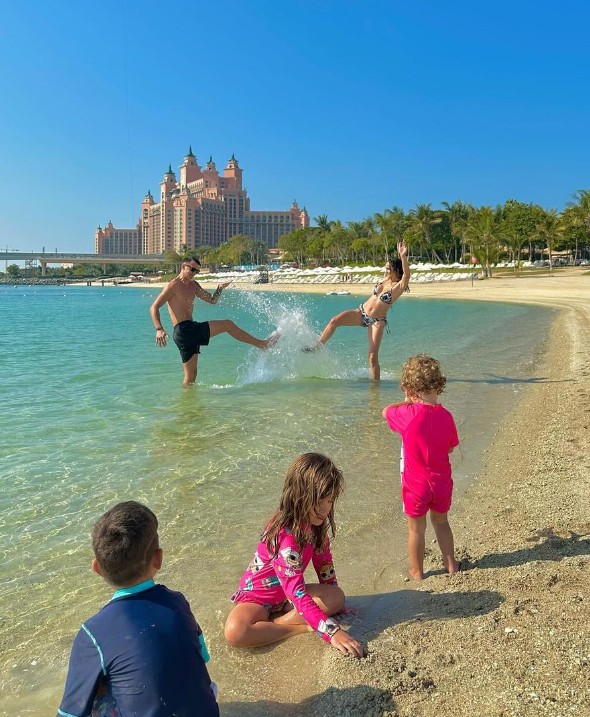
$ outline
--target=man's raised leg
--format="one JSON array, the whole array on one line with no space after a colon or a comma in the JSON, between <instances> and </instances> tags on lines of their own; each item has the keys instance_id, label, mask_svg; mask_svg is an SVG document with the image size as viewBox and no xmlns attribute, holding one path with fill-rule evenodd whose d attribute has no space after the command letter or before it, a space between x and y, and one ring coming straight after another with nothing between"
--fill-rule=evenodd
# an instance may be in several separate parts
<instances>
[{"instance_id":1,"label":"man's raised leg","mask_svg":"<svg viewBox=\"0 0 590 717\"><path fill-rule=\"evenodd\" d=\"M279 334L275 331L266 339L258 339L239 327L232 320L213 320L209 322L211 338L221 333L227 333L238 341L252 345L262 350L266 350L275 345L279 338Z\"/></svg>"}]
</instances>

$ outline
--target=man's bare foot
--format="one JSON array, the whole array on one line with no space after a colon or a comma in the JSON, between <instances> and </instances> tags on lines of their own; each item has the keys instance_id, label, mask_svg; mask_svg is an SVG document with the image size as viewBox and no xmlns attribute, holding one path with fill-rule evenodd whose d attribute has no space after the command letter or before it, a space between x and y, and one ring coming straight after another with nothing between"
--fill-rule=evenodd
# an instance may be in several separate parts
<instances>
[{"instance_id":1,"label":"man's bare foot","mask_svg":"<svg viewBox=\"0 0 590 717\"><path fill-rule=\"evenodd\" d=\"M265 342L265 347L264 345L263 350L267 350L275 346L281 337L281 333L280 329L276 329L268 338Z\"/></svg>"},{"instance_id":2,"label":"man's bare foot","mask_svg":"<svg viewBox=\"0 0 590 717\"><path fill-rule=\"evenodd\" d=\"M410 577L411 577L415 580L420 581L424 579L424 575L422 571L410 569L409 572Z\"/></svg>"}]
</instances>

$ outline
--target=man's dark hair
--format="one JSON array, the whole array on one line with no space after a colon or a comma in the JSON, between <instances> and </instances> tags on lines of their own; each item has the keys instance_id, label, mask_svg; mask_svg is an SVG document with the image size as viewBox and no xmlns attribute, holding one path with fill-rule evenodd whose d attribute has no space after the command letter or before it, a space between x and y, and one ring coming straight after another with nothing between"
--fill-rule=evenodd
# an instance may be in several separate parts
<instances>
[{"instance_id":1,"label":"man's dark hair","mask_svg":"<svg viewBox=\"0 0 590 717\"><path fill-rule=\"evenodd\" d=\"M93 530L92 539L94 553L104 578L110 583L116 586L128 586L143 575L148 568L155 552L159 547L157 518L149 508L135 501L126 501L116 505L105 513L96 523Z\"/></svg>"},{"instance_id":2,"label":"man's dark hair","mask_svg":"<svg viewBox=\"0 0 590 717\"><path fill-rule=\"evenodd\" d=\"M191 261L193 261L201 267L201 263L198 257L194 256L185 256L182 261L183 263L187 263Z\"/></svg>"}]
</instances>

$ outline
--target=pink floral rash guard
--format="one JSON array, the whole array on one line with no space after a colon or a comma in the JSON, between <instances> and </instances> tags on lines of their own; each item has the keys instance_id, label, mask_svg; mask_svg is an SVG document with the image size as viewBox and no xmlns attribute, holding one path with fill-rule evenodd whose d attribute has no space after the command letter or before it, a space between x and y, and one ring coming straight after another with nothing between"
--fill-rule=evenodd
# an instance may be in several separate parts
<instances>
[{"instance_id":1,"label":"pink floral rash guard","mask_svg":"<svg viewBox=\"0 0 590 717\"><path fill-rule=\"evenodd\" d=\"M271 613L282 608L286 600L290 601L298 612L323 640L329 642L339 626L336 620L326 615L318 606L306 590L304 575L306 567L312 562L320 583L325 584L337 585L329 540L323 550L316 551L313 546L306 544L301 550L289 529L283 528L279 534L278 547L276 555L270 555L264 541L259 542L257 549L251 562L241 579L238 589L230 599L234 602L252 602L267 608Z\"/></svg>"}]
</instances>

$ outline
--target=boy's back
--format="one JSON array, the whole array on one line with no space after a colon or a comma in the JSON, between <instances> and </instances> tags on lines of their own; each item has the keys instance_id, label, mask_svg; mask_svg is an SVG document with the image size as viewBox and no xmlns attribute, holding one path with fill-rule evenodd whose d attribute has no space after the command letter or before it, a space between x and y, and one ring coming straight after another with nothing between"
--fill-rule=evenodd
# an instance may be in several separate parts
<instances>
[{"instance_id":1,"label":"boy's back","mask_svg":"<svg viewBox=\"0 0 590 717\"><path fill-rule=\"evenodd\" d=\"M184 596L150 580L133 587L117 591L110 602L84 624L75 639L70 660L70 667L59 716L87 717L91 712L98 685L103 683L114 700L120 717L172 717L218 717L219 712L201 649L200 639L201 631Z\"/></svg>"}]
</instances>

